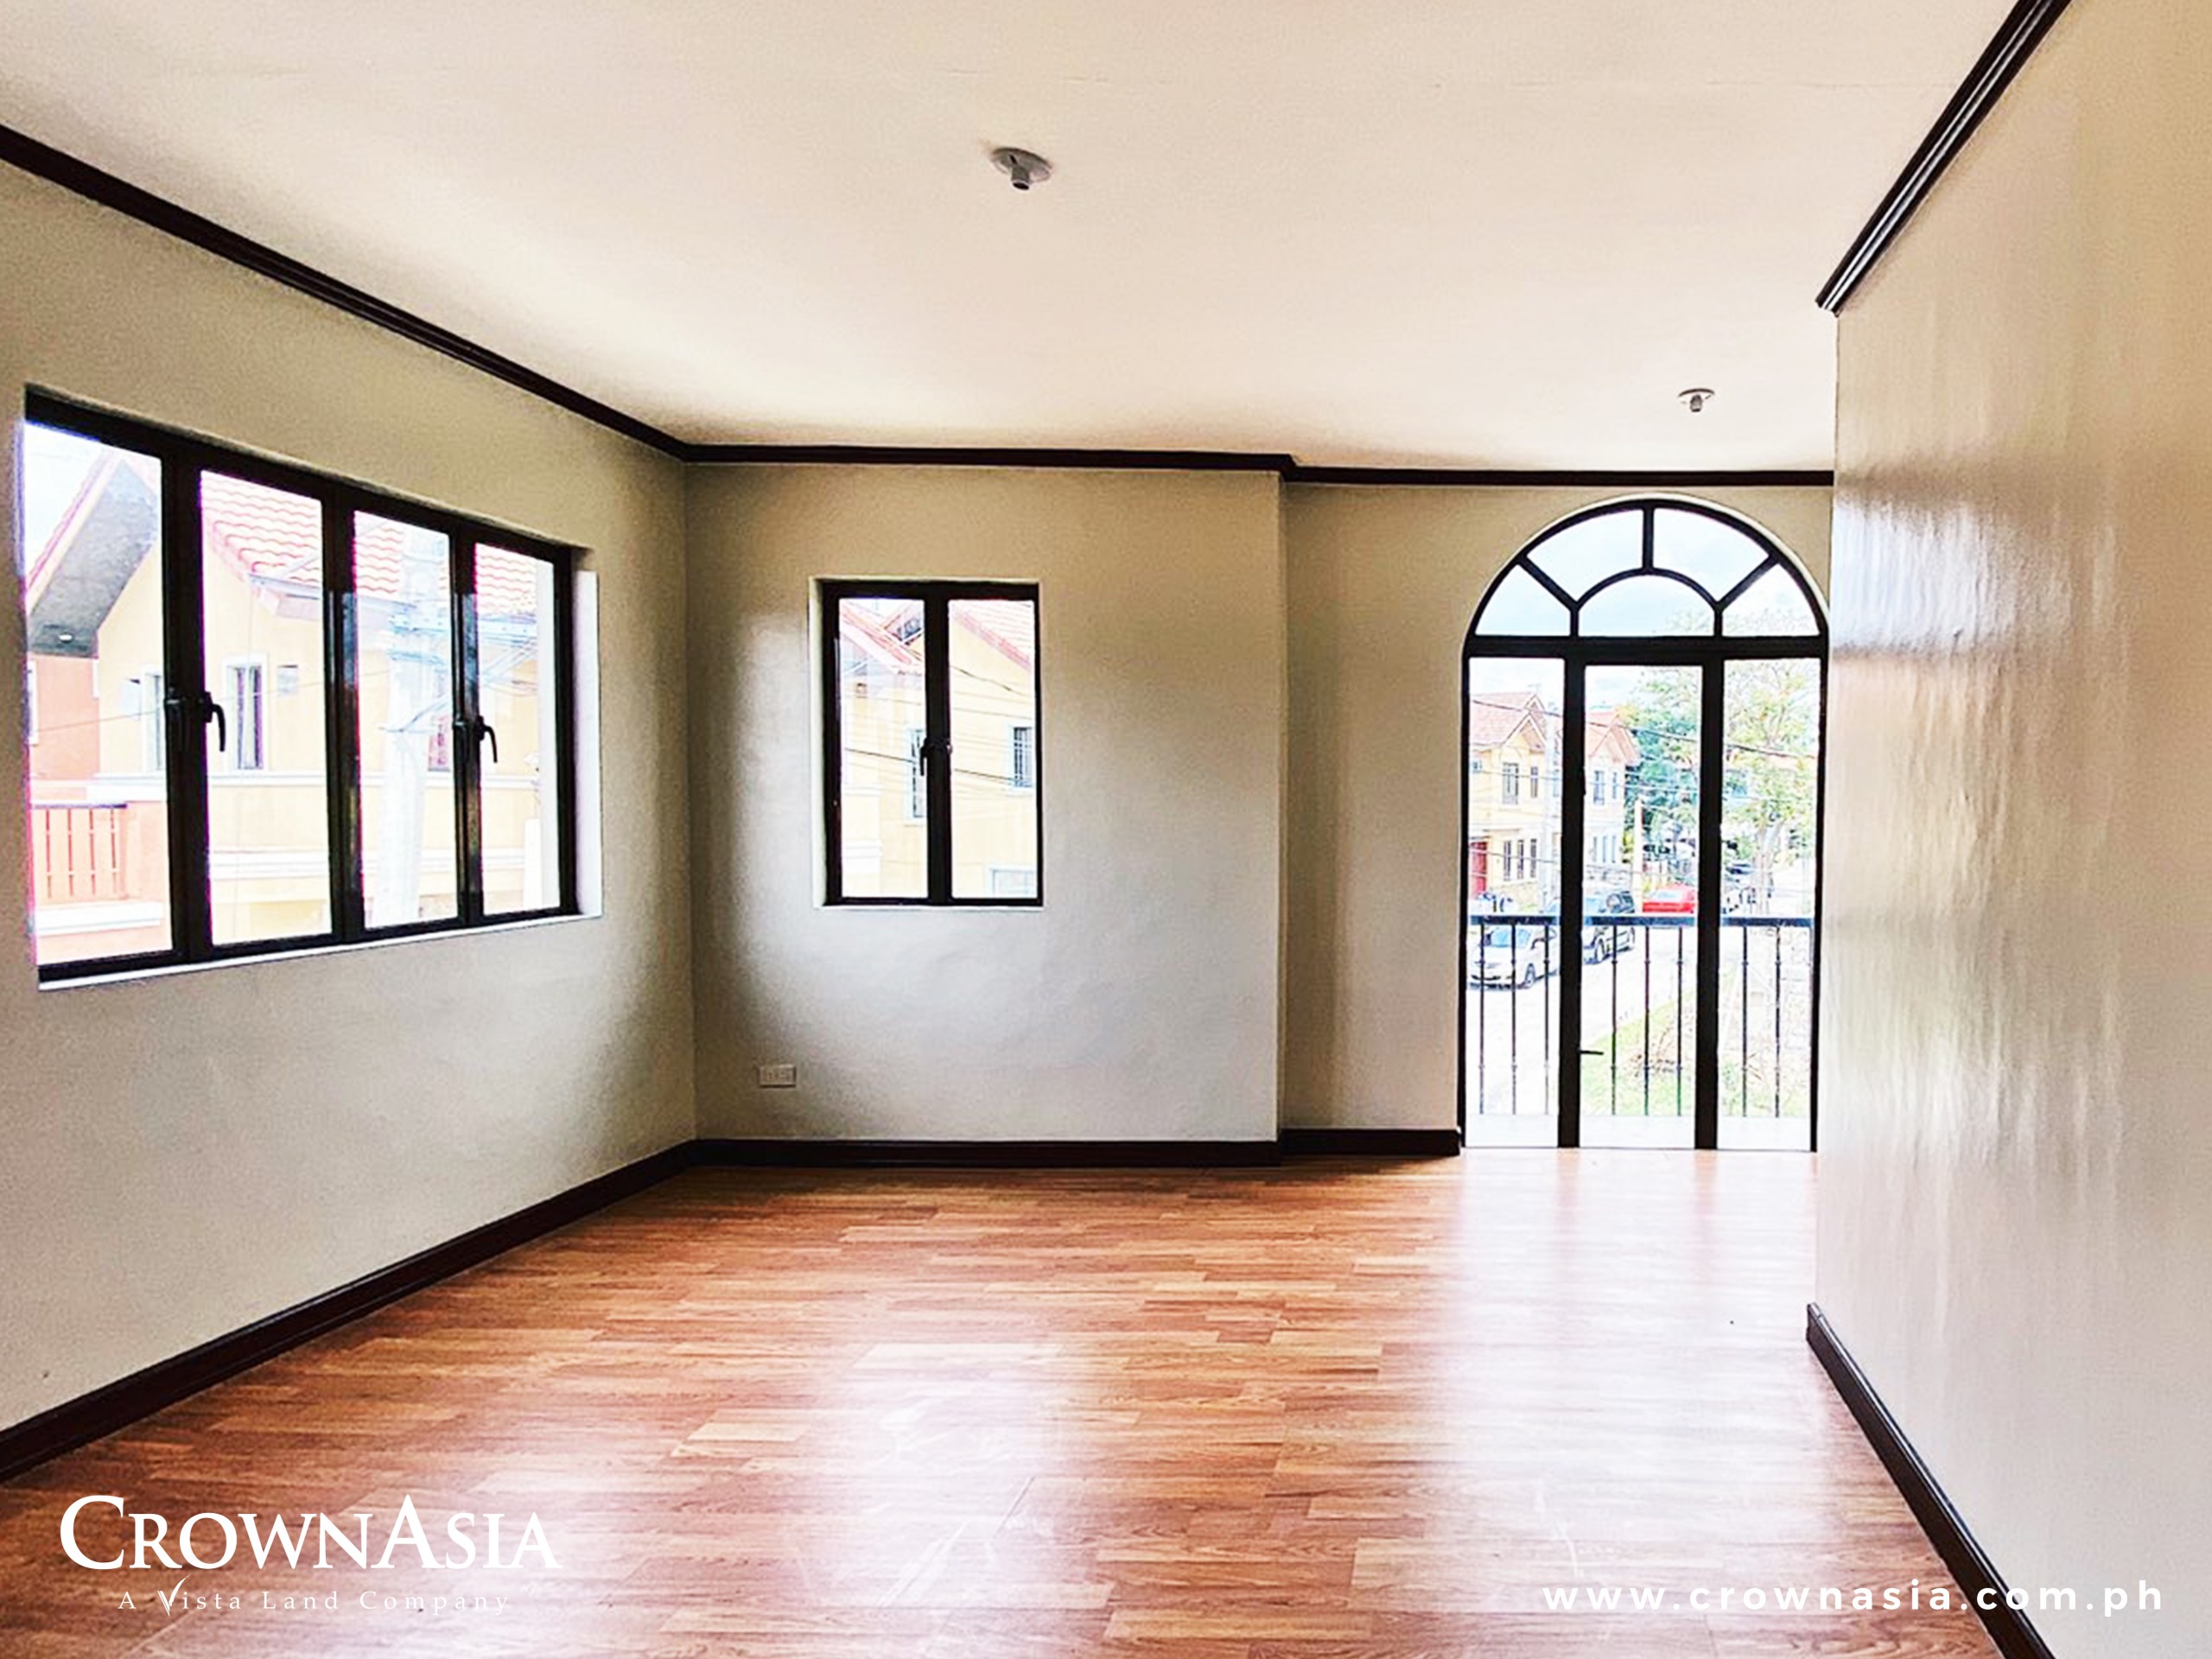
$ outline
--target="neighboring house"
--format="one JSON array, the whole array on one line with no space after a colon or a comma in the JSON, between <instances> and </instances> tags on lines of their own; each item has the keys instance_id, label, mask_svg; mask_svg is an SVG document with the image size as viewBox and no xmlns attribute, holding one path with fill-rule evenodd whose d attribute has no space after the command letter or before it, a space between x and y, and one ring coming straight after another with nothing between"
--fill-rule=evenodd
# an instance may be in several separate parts
<instances>
[{"instance_id":1,"label":"neighboring house","mask_svg":"<svg viewBox=\"0 0 2212 1659\"><path fill-rule=\"evenodd\" d=\"M1557 723L1537 693L1531 691L1473 691L1469 704L1468 868L1471 908L1521 912L1555 906L1559 886L1559 750L1554 738Z\"/></svg>"},{"instance_id":2,"label":"neighboring house","mask_svg":"<svg viewBox=\"0 0 2212 1659\"><path fill-rule=\"evenodd\" d=\"M1589 843L1585 877L1585 895L1594 909L1601 894L1631 892L1632 876L1642 862L1625 800L1628 775L1642 756L1632 733L1611 708L1591 709L1586 724L1586 830Z\"/></svg>"},{"instance_id":3,"label":"neighboring house","mask_svg":"<svg viewBox=\"0 0 2212 1659\"><path fill-rule=\"evenodd\" d=\"M954 894L965 898L1027 898L1036 894L1039 868L1035 801L1039 767L1034 676L1034 611L1026 601L963 599L949 606L952 764ZM926 779L920 755L925 725L921 604L918 601L847 602L841 610L842 859L845 892L853 895L911 896L926 891Z\"/></svg>"},{"instance_id":4,"label":"neighboring house","mask_svg":"<svg viewBox=\"0 0 2212 1659\"><path fill-rule=\"evenodd\" d=\"M30 563L26 582L30 635L27 695L33 720L30 826L35 922L42 961L163 948L168 942L166 690L161 650L157 473L150 461L104 448ZM223 721L209 729L210 898L217 942L320 934L330 927L321 511L306 499L210 473L203 476L201 538L206 680ZM414 527L364 516L354 544L365 882L372 925L449 917L457 903L448 580L445 539ZM538 759L554 754L554 699L540 696L553 646L550 587L537 562L487 549L479 552L478 626L484 713L499 735L500 760L485 754L484 838L487 907L512 912L550 902L554 806Z\"/></svg>"},{"instance_id":5,"label":"neighboring house","mask_svg":"<svg viewBox=\"0 0 2212 1659\"><path fill-rule=\"evenodd\" d=\"M1486 690L1470 693L1467 830L1468 887L1471 909L1522 912L1555 910L1560 885L1562 762L1559 719L1535 690ZM1634 736L1611 709L1592 710L1586 726L1585 893L1590 897L1629 887L1635 861L1625 805L1625 777L1639 756Z\"/></svg>"}]
</instances>

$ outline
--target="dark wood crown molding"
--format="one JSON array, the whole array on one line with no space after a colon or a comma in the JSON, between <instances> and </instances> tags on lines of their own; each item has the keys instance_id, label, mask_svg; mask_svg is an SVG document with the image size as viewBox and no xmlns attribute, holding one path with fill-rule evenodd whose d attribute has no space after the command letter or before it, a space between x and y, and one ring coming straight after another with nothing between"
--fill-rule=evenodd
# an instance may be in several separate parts
<instances>
[{"instance_id":1,"label":"dark wood crown molding","mask_svg":"<svg viewBox=\"0 0 2212 1659\"><path fill-rule=\"evenodd\" d=\"M571 412L669 454L679 454L684 446L655 427L475 342L12 128L0 126L0 161L355 317L477 369Z\"/></svg>"},{"instance_id":2,"label":"dark wood crown molding","mask_svg":"<svg viewBox=\"0 0 2212 1659\"><path fill-rule=\"evenodd\" d=\"M1291 483L1477 487L1568 486L1658 489L1833 485L1833 472L1808 470L1686 471L1516 470L1302 465L1290 453L1179 449L850 444L727 443L687 441L81 159L0 124L0 161L393 334L441 353L687 464L962 467L1268 474Z\"/></svg>"},{"instance_id":3,"label":"dark wood crown molding","mask_svg":"<svg viewBox=\"0 0 2212 1659\"><path fill-rule=\"evenodd\" d=\"M2055 1659L2025 1612L2005 1605L2008 1585L1817 1306L1808 1306L1807 1341L1961 1591L1975 1604L1975 1611L2003 1659ZM1996 1605L1983 1608L1977 1599L1986 1595Z\"/></svg>"},{"instance_id":4,"label":"dark wood crown molding","mask_svg":"<svg viewBox=\"0 0 2212 1659\"><path fill-rule=\"evenodd\" d=\"M2069 0L2018 0L1996 34L1817 296L1817 303L1832 313L1840 312L1855 290L1875 267L2065 10Z\"/></svg>"},{"instance_id":5,"label":"dark wood crown molding","mask_svg":"<svg viewBox=\"0 0 2212 1659\"><path fill-rule=\"evenodd\" d=\"M1294 463L1282 471L1286 483L1346 486L1471 487L1609 487L1656 490L1732 487L1833 486L1835 474L1830 469L1656 470L1523 470L1303 465Z\"/></svg>"},{"instance_id":6,"label":"dark wood crown molding","mask_svg":"<svg viewBox=\"0 0 2212 1659\"><path fill-rule=\"evenodd\" d=\"M1167 449L846 444L694 443L684 446L683 459L694 464L886 466L1158 470L1283 474L1295 465L1293 456L1261 452Z\"/></svg>"}]
</instances>

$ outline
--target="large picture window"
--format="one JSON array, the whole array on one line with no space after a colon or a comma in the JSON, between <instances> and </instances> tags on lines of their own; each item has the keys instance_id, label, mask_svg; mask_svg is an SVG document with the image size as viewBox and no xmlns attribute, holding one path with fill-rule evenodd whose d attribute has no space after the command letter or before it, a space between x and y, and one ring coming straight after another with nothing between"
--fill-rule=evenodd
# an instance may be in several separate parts
<instances>
[{"instance_id":1,"label":"large picture window","mask_svg":"<svg viewBox=\"0 0 2212 1659\"><path fill-rule=\"evenodd\" d=\"M828 903L1029 906L1041 903L1042 810L1038 597L1034 585L998 582L900 582L825 581L820 584Z\"/></svg>"},{"instance_id":2,"label":"large picture window","mask_svg":"<svg viewBox=\"0 0 2212 1659\"><path fill-rule=\"evenodd\" d=\"M573 551L341 481L32 393L21 447L24 603L41 724L29 754L34 950L42 978L63 978L443 930L574 910Z\"/></svg>"}]
</instances>

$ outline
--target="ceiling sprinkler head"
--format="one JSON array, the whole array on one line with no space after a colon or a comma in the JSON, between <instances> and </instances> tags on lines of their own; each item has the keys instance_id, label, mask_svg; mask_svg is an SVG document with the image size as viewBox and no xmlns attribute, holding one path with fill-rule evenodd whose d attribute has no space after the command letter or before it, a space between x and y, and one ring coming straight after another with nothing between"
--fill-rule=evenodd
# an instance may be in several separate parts
<instances>
[{"instance_id":1,"label":"ceiling sprinkler head","mask_svg":"<svg viewBox=\"0 0 2212 1659\"><path fill-rule=\"evenodd\" d=\"M1029 150L1014 147L998 147L992 151L991 158L995 165L1007 175L1014 189L1025 192L1052 176L1052 165L1045 158Z\"/></svg>"},{"instance_id":2,"label":"ceiling sprinkler head","mask_svg":"<svg viewBox=\"0 0 2212 1659\"><path fill-rule=\"evenodd\" d=\"M1677 396L1693 415L1700 414L1706 406L1716 395L1711 387L1694 387L1681 391Z\"/></svg>"}]
</instances>

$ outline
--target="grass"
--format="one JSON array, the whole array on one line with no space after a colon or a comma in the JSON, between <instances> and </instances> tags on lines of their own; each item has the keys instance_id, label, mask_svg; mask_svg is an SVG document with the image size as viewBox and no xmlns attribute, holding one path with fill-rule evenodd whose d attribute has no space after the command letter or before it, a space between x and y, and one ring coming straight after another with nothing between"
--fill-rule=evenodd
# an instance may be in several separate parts
<instances>
[{"instance_id":1,"label":"grass","mask_svg":"<svg viewBox=\"0 0 2212 1659\"><path fill-rule=\"evenodd\" d=\"M1651 1056L1649 1116L1689 1116L1694 1110L1694 1084L1679 1000L1671 999L1620 1023L1599 1053L1582 1056L1581 1096L1586 1111L1626 1116L1645 1116L1643 1058ZM1753 1034L1747 1086L1739 1033L1724 1025L1719 1080L1719 1107L1722 1116L1774 1117L1775 1090L1770 1045L1762 1054L1756 1041L1764 1014L1766 1029L1771 1030L1772 1001L1754 996L1750 1015ZM1804 1118L1809 1112L1808 1081L1784 1052L1780 1117ZM1616 1059L1618 1063L1618 1097L1613 1094ZM1677 1114L1676 1085L1680 1081L1680 1107Z\"/></svg>"}]
</instances>

